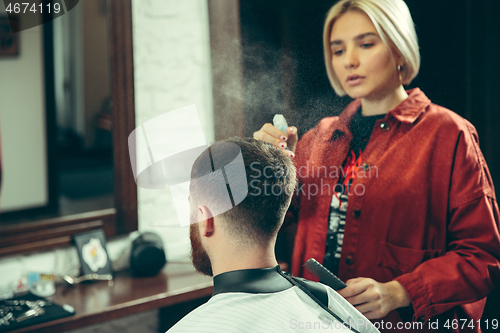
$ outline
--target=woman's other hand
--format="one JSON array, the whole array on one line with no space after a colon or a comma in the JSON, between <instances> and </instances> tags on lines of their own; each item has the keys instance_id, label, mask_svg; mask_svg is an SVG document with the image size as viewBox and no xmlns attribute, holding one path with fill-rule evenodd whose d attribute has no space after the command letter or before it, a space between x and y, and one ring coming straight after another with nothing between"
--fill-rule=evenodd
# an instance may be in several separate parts
<instances>
[{"instance_id":1,"label":"woman's other hand","mask_svg":"<svg viewBox=\"0 0 500 333\"><path fill-rule=\"evenodd\" d=\"M295 157L295 149L298 139L297 128L293 126L287 128L286 133L284 133L269 123L265 123L261 129L253 133L253 138L259 140L269 143L275 146L280 149L286 154L292 157ZM285 149L288 147L289 150Z\"/></svg>"},{"instance_id":2,"label":"woman's other hand","mask_svg":"<svg viewBox=\"0 0 500 333\"><path fill-rule=\"evenodd\" d=\"M410 305L410 299L406 291L398 281L392 281L385 283L381 283L369 278L354 278L346 282L348 286L337 292L369 319L376 319L384 317L391 311L400 307L405 307Z\"/></svg>"}]
</instances>

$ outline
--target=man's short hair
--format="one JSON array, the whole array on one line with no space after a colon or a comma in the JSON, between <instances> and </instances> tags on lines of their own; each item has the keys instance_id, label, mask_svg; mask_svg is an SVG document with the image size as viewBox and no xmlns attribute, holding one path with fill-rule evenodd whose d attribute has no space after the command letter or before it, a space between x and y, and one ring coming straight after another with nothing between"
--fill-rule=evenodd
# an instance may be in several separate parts
<instances>
[{"instance_id":1,"label":"man's short hair","mask_svg":"<svg viewBox=\"0 0 500 333\"><path fill-rule=\"evenodd\" d=\"M199 156L193 166L191 174L190 194L192 199L192 211L199 205L204 205L213 211L222 198L220 187L214 177L209 176L219 169L224 169L225 175L230 174L233 179L237 178L239 184L245 186L246 197L232 208L219 214L228 231L232 236L254 242L266 241L272 238L278 231L282 223L296 185L296 170L292 160L275 147L267 143L250 138L239 138L236 137L214 143ZM244 168L232 163L241 152ZM228 177L224 176L227 189L231 191ZM202 179L204 181L193 181Z\"/></svg>"}]
</instances>

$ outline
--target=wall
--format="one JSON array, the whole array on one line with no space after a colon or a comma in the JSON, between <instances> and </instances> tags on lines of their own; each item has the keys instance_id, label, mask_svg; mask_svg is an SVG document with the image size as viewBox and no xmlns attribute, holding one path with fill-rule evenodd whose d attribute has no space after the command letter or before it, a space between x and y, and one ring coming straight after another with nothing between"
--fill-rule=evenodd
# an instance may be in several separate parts
<instances>
[{"instance_id":1,"label":"wall","mask_svg":"<svg viewBox=\"0 0 500 333\"><path fill-rule=\"evenodd\" d=\"M207 142L212 142L214 137L213 123L210 51L207 2L203 0L191 0L187 1L161 0L147 1L133 0L134 65L136 114L136 127L146 121L164 113L187 105L196 104ZM169 190L154 190L138 188L138 209L140 230L151 230L160 234L164 240L169 259L188 255L189 249L188 228L168 227L176 216Z\"/></svg>"}]
</instances>

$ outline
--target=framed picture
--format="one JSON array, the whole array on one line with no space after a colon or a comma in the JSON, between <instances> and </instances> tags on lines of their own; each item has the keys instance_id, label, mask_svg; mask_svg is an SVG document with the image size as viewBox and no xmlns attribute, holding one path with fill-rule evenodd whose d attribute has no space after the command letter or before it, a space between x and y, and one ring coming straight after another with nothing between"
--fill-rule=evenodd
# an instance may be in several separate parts
<instances>
[{"instance_id":1,"label":"framed picture","mask_svg":"<svg viewBox=\"0 0 500 333\"><path fill-rule=\"evenodd\" d=\"M19 16L13 15L10 18L6 16L0 16L0 57L14 57L19 55L19 41L20 33L13 33L11 25L15 26L19 26Z\"/></svg>"},{"instance_id":2,"label":"framed picture","mask_svg":"<svg viewBox=\"0 0 500 333\"><path fill-rule=\"evenodd\" d=\"M104 232L102 229L98 229L87 232L74 235L73 240L77 249L81 265L81 274L84 275L95 273L101 275L108 274L112 274L110 262L106 247L106 240Z\"/></svg>"}]
</instances>

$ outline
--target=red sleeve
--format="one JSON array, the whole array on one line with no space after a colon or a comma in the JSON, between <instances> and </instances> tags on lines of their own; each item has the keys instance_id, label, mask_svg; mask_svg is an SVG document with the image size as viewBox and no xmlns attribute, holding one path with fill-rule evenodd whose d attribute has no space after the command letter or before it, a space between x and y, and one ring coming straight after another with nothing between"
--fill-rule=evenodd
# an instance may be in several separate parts
<instances>
[{"instance_id":1,"label":"red sleeve","mask_svg":"<svg viewBox=\"0 0 500 333\"><path fill-rule=\"evenodd\" d=\"M294 163L297 170L297 184L292 199L291 203L285 217L283 225L279 233L276 252L278 256L278 259L292 264L292 255L294 251L304 246L304 244L295 242L299 222L300 200L300 189L303 184L299 171L302 166L304 166L309 158L311 152L310 145L311 138L317 135L317 126L307 132L301 137L296 146ZM296 273L297 276L300 276Z\"/></svg>"},{"instance_id":2,"label":"red sleeve","mask_svg":"<svg viewBox=\"0 0 500 333\"><path fill-rule=\"evenodd\" d=\"M413 272L405 274L396 278L409 294L415 313L414 319L424 317L428 319L461 304L470 303L486 297L500 279L500 267L499 263L500 253L499 212L490 175L482 153L479 149L477 135L472 125L468 124L468 131L462 132L458 138L450 188L447 233L447 249L445 255L426 261L417 267Z\"/></svg>"},{"instance_id":3,"label":"red sleeve","mask_svg":"<svg viewBox=\"0 0 500 333\"><path fill-rule=\"evenodd\" d=\"M285 262L291 265L292 261L292 255L295 243L295 238L297 231L298 221L300 206L300 197L298 189L301 185L301 180L297 171L297 181L296 188L292 196L291 203L286 213L283 224L279 232L276 247L276 253L277 257L280 262ZM296 156L294 162L295 166L298 170L300 166L300 158L303 153L304 137L299 140L296 147L295 154Z\"/></svg>"}]
</instances>

